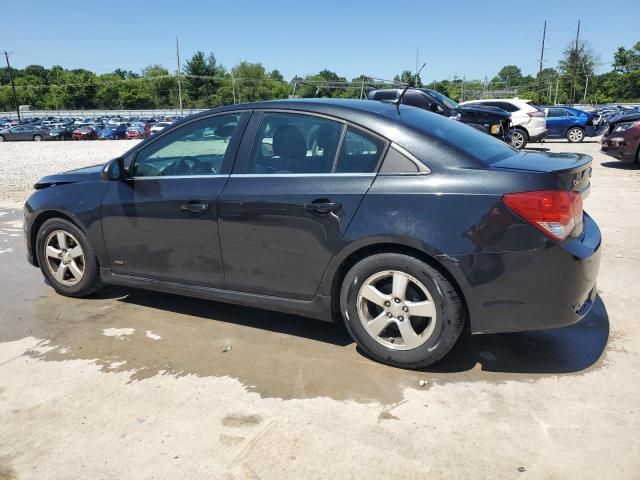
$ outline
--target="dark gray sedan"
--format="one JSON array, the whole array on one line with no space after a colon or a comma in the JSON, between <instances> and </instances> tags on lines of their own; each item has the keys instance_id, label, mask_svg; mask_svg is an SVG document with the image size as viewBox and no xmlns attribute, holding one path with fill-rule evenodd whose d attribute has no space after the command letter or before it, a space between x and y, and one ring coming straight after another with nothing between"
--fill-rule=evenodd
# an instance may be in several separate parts
<instances>
[{"instance_id":1,"label":"dark gray sedan","mask_svg":"<svg viewBox=\"0 0 640 480\"><path fill-rule=\"evenodd\" d=\"M41 127L23 125L19 125L9 128L0 130L0 142L5 141L11 141L28 140L39 141L49 138L49 131Z\"/></svg>"}]
</instances>

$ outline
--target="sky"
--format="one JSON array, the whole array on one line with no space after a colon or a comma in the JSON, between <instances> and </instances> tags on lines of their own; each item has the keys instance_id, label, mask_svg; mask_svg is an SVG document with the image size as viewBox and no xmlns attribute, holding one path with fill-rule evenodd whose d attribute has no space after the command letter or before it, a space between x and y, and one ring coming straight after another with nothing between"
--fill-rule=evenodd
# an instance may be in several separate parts
<instances>
[{"instance_id":1,"label":"sky","mask_svg":"<svg viewBox=\"0 0 640 480\"><path fill-rule=\"evenodd\" d=\"M457 77L469 79L491 79L503 65L519 65L525 74L537 72L544 22L548 20L544 67L555 67L565 47L575 38L577 23L581 19L581 38L587 40L601 62L611 62L618 46L630 47L640 39L640 0L617 0L610 8L600 0L584 0L580 2L541 0L535 2L475 1L422 1L410 2L327 0L318 2L279 0L258 1L252 0L229 1L159 0L126 2L61 0L20 0L3 2L0 35L0 51L8 50L13 67L22 68L30 64L60 65L66 68L85 68L102 74L119 68L139 72L147 65L158 63L175 72L176 58L175 38L179 37L181 60L186 59L197 50L213 53L221 64L229 69L243 60L262 63L268 71L278 69L288 80L295 75L313 74L327 68L349 79L362 74L381 79L391 79L405 69L415 70L417 51L420 64L427 62L421 77L423 82ZM607 71L610 65L601 65L598 71Z\"/></svg>"}]
</instances>

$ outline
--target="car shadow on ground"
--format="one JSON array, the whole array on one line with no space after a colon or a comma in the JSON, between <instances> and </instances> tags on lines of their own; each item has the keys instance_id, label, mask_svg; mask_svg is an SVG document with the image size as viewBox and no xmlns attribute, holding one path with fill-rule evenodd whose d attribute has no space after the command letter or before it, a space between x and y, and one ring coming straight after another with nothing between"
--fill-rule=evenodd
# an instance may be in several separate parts
<instances>
[{"instance_id":1,"label":"car shadow on ground","mask_svg":"<svg viewBox=\"0 0 640 480\"><path fill-rule=\"evenodd\" d=\"M611 161L610 161L600 163L603 167L616 169L627 170L640 170L640 164L636 162Z\"/></svg>"},{"instance_id":2,"label":"car shadow on ground","mask_svg":"<svg viewBox=\"0 0 640 480\"><path fill-rule=\"evenodd\" d=\"M599 295L590 313L581 321L571 326L556 329L506 334L472 335L466 329L453 349L439 362L423 371L435 373L462 373L473 369L479 364L482 370L490 372L542 374L556 374L580 372L592 366L599 360L606 348L609 336L609 318L604 304ZM295 336L344 347L354 343L342 323L334 324L271 311L142 290L125 290L110 287L103 295L121 297L120 301L167 311Z\"/></svg>"},{"instance_id":3,"label":"car shadow on ground","mask_svg":"<svg viewBox=\"0 0 640 480\"><path fill-rule=\"evenodd\" d=\"M451 351L440 362L425 370L431 372L450 373L467 371L479 363L483 371L510 373L558 374L580 372L594 365L601 357L607 345L610 331L609 320L605 305L598 296L589 314L581 321L568 327L546 330L516 333L484 335L472 335L466 330Z\"/></svg>"},{"instance_id":4,"label":"car shadow on ground","mask_svg":"<svg viewBox=\"0 0 640 480\"><path fill-rule=\"evenodd\" d=\"M353 342L346 329L342 324L335 324L277 312L182 296L135 289L124 290L117 288L109 288L110 292L98 294L103 298L112 298L119 297L120 301L146 307L228 323L306 338L339 346L347 346Z\"/></svg>"}]
</instances>

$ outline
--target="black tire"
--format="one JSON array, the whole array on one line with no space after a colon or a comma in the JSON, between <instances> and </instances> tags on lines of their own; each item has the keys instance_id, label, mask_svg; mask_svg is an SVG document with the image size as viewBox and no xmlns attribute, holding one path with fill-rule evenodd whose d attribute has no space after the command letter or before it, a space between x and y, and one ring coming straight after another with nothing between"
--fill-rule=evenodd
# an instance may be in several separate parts
<instances>
[{"instance_id":1,"label":"black tire","mask_svg":"<svg viewBox=\"0 0 640 480\"><path fill-rule=\"evenodd\" d=\"M521 128L514 128L511 137L511 145L519 150L523 149L527 144L529 140L529 136L527 131Z\"/></svg>"},{"instance_id":2,"label":"black tire","mask_svg":"<svg viewBox=\"0 0 640 480\"><path fill-rule=\"evenodd\" d=\"M571 143L581 143L584 139L584 130L580 127L572 127L567 130L565 137Z\"/></svg>"},{"instance_id":3,"label":"black tire","mask_svg":"<svg viewBox=\"0 0 640 480\"><path fill-rule=\"evenodd\" d=\"M38 134L37 134L33 136L33 141L34 141L38 142L42 140L42 136Z\"/></svg>"},{"instance_id":4,"label":"black tire","mask_svg":"<svg viewBox=\"0 0 640 480\"><path fill-rule=\"evenodd\" d=\"M5 140L5 139L1 134L0 136L0 142L6 141Z\"/></svg>"},{"instance_id":5,"label":"black tire","mask_svg":"<svg viewBox=\"0 0 640 480\"><path fill-rule=\"evenodd\" d=\"M56 292L62 295L73 297L85 297L93 293L102 286L100 279L98 261L94 250L85 234L74 224L62 218L53 218L45 221L38 231L36 239L36 254L41 271ZM84 253L84 274L81 280L76 285L68 286L61 283L55 278L48 266L45 251L45 242L49 235L56 230L61 230L70 233L79 243Z\"/></svg>"},{"instance_id":6,"label":"black tire","mask_svg":"<svg viewBox=\"0 0 640 480\"><path fill-rule=\"evenodd\" d=\"M340 295L340 308L346 327L357 344L368 356L383 363L402 368L417 369L423 368L440 360L455 344L465 324L466 313L462 300L451 283L440 272L429 265L411 256L394 253L383 253L364 258L352 267L343 279ZM437 315L433 332L424 343L414 348L405 350L396 350L381 343L367 332L358 312L358 293L365 281L378 273L391 270L407 274L420 282L427 289ZM410 321L408 317L405 321Z\"/></svg>"}]
</instances>

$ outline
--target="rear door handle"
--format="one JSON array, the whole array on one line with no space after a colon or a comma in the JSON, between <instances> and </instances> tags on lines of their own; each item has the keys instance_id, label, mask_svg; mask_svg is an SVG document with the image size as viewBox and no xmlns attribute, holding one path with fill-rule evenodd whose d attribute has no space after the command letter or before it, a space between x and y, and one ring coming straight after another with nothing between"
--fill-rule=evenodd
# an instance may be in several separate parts
<instances>
[{"instance_id":1,"label":"rear door handle","mask_svg":"<svg viewBox=\"0 0 640 480\"><path fill-rule=\"evenodd\" d=\"M312 202L304 204L305 209L314 213L319 214L326 214L338 212L341 208L341 204L336 202L332 202L327 199L317 199Z\"/></svg>"},{"instance_id":2,"label":"rear door handle","mask_svg":"<svg viewBox=\"0 0 640 480\"><path fill-rule=\"evenodd\" d=\"M194 213L203 213L209 209L209 204L196 201L191 201L184 204L179 207L183 212Z\"/></svg>"}]
</instances>

